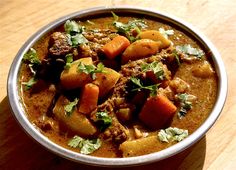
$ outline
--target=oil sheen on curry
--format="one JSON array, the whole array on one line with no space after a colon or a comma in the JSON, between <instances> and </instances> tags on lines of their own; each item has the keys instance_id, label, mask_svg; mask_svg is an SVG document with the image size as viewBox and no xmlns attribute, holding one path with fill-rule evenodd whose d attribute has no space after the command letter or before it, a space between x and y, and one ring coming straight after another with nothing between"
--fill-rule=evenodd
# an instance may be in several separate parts
<instances>
[{"instance_id":1,"label":"oil sheen on curry","mask_svg":"<svg viewBox=\"0 0 236 170\"><path fill-rule=\"evenodd\" d=\"M203 123L210 113L215 102L217 90L217 76L211 61L210 53L201 49L197 42L176 28L161 22L156 19L121 16L111 13L111 17L106 17L78 20L67 20L63 25L47 34L36 43L24 56L19 80L23 102L28 118L38 130L52 141L65 148L79 153L102 157L118 158L138 156L160 151L185 139L191 134Z\"/></svg>"}]
</instances>

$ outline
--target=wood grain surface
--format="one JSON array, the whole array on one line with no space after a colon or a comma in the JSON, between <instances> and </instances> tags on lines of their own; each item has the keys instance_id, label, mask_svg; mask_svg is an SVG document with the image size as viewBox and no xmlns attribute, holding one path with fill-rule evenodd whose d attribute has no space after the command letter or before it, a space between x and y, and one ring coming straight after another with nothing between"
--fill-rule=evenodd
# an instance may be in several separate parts
<instances>
[{"instance_id":1,"label":"wood grain surface","mask_svg":"<svg viewBox=\"0 0 236 170\"><path fill-rule=\"evenodd\" d=\"M209 170L224 169L231 170L236 169L236 92L235 83L236 85L236 61L235 57L236 41L236 0L199 0L197 1L189 0L108 0L104 1L100 0L37 0L32 1L26 0L0 0L0 169L84 169L90 170L95 169L106 169L104 168L98 168L79 164L69 161L50 152L35 142L28 136L25 133L12 116L8 102L6 89L8 72L13 59L19 49L28 38L35 32L43 26L56 19L67 14L83 9L98 6L133 5L149 8L165 12L176 16L190 23L206 35L214 44L218 49L221 54L227 70L229 86L227 101L220 117L215 124L199 142L192 147L177 155L165 160L149 165L129 168L130 170L135 169L145 169L149 170L160 169L211 169Z\"/></svg>"}]
</instances>

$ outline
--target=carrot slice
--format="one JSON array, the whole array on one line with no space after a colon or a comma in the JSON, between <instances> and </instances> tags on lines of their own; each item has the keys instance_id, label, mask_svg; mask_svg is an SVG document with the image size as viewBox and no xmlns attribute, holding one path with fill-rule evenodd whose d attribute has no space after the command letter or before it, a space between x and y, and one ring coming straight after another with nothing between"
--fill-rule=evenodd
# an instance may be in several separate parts
<instances>
[{"instance_id":1,"label":"carrot slice","mask_svg":"<svg viewBox=\"0 0 236 170\"><path fill-rule=\"evenodd\" d=\"M89 83L84 86L80 100L80 102L78 111L84 114L88 114L92 111L97 107L98 98L99 94L99 88L98 86L91 83Z\"/></svg>"},{"instance_id":2,"label":"carrot slice","mask_svg":"<svg viewBox=\"0 0 236 170\"><path fill-rule=\"evenodd\" d=\"M147 126L153 129L158 129L163 128L174 115L177 109L175 105L166 97L162 95L158 95L154 97L149 97L145 103L139 115L139 119Z\"/></svg>"},{"instance_id":3,"label":"carrot slice","mask_svg":"<svg viewBox=\"0 0 236 170\"><path fill-rule=\"evenodd\" d=\"M103 46L103 52L107 55L105 56L109 59L113 59L124 51L130 44L129 40L126 37L122 36L118 36L114 38L114 39Z\"/></svg>"}]
</instances>

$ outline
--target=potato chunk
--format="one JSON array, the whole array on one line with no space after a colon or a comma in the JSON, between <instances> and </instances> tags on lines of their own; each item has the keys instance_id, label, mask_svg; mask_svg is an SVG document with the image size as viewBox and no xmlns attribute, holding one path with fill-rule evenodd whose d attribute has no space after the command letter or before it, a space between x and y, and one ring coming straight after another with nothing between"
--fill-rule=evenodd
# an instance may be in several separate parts
<instances>
[{"instance_id":1,"label":"potato chunk","mask_svg":"<svg viewBox=\"0 0 236 170\"><path fill-rule=\"evenodd\" d=\"M68 104L69 102L70 101L63 96L60 96L56 103L55 108L54 106L53 112L60 123L61 123L70 130L76 133L81 136L86 137L94 135L97 131L96 127L92 125L92 124L86 117L86 116L81 113L77 112L77 109L74 109L73 113L71 115L67 115L64 109L64 106Z\"/></svg>"},{"instance_id":2,"label":"potato chunk","mask_svg":"<svg viewBox=\"0 0 236 170\"><path fill-rule=\"evenodd\" d=\"M141 39L136 41L129 46L127 47L122 56L122 63L124 64L128 62L130 60L132 61L140 59L156 54L160 50L161 42L159 41L155 41L148 39Z\"/></svg>"},{"instance_id":3,"label":"potato chunk","mask_svg":"<svg viewBox=\"0 0 236 170\"><path fill-rule=\"evenodd\" d=\"M206 78L210 77L210 76L214 75L214 71L209 62L207 61L202 62L204 63L197 64L194 68L193 66L192 73L195 77Z\"/></svg>"},{"instance_id":4,"label":"potato chunk","mask_svg":"<svg viewBox=\"0 0 236 170\"><path fill-rule=\"evenodd\" d=\"M95 84L98 86L99 86L99 97L102 97L108 94L108 93L115 85L119 79L120 78L120 74L114 70L110 68L104 68L104 73L96 73L96 79L92 82Z\"/></svg>"},{"instance_id":5,"label":"potato chunk","mask_svg":"<svg viewBox=\"0 0 236 170\"><path fill-rule=\"evenodd\" d=\"M122 151L123 155L123 157L130 157L143 155L154 152L154 151L158 151L162 149L162 146L160 145L164 145L157 139L159 138L155 135L156 136L151 136L144 138L137 139L135 140L127 141L123 142L120 146L120 150Z\"/></svg>"},{"instance_id":6,"label":"potato chunk","mask_svg":"<svg viewBox=\"0 0 236 170\"><path fill-rule=\"evenodd\" d=\"M161 48L166 48L170 46L171 45L171 41L164 37L159 31L155 30L146 30L148 31L144 31L139 34L139 37L142 39L149 39L155 41L160 41L161 43L160 49Z\"/></svg>"},{"instance_id":7,"label":"potato chunk","mask_svg":"<svg viewBox=\"0 0 236 170\"><path fill-rule=\"evenodd\" d=\"M61 74L61 76L60 78L62 86L66 89L73 89L81 87L88 83L92 81L90 75L82 72L78 72L77 69L78 65L80 62L84 64L89 65L93 64L92 60L93 59L89 57L87 58L82 58L77 60L73 62L71 66L68 70L64 70Z\"/></svg>"}]
</instances>

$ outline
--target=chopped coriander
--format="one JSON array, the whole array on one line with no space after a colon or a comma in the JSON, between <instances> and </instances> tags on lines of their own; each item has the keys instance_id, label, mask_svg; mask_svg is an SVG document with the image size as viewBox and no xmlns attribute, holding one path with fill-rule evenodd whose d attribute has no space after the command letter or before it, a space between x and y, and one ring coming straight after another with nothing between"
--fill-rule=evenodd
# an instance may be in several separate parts
<instances>
[{"instance_id":1,"label":"chopped coriander","mask_svg":"<svg viewBox=\"0 0 236 170\"><path fill-rule=\"evenodd\" d=\"M137 38L133 36L131 32L132 30L136 30L138 34L140 32L140 28L146 28L147 26L145 21L143 20L137 19L130 21L126 24L122 23L123 22L118 22L119 17L113 12L112 13L114 19L113 24L113 25L117 30L117 32L124 35L132 42L136 41L137 39Z\"/></svg>"},{"instance_id":2,"label":"chopped coriander","mask_svg":"<svg viewBox=\"0 0 236 170\"><path fill-rule=\"evenodd\" d=\"M34 77L36 76L32 77L28 82L22 82L23 85L25 85L25 89L28 90L35 84L36 84L38 80Z\"/></svg>"},{"instance_id":3,"label":"chopped coriander","mask_svg":"<svg viewBox=\"0 0 236 170\"><path fill-rule=\"evenodd\" d=\"M152 85L148 86L143 86L141 83L140 79L133 77L130 78L130 79L132 83L133 83L139 87L137 88L132 89L132 91L140 91L142 89L146 89L150 91L150 95L153 96L155 96L157 93L157 89L159 85L159 84Z\"/></svg>"},{"instance_id":4,"label":"chopped coriander","mask_svg":"<svg viewBox=\"0 0 236 170\"><path fill-rule=\"evenodd\" d=\"M200 59L201 59L201 58L204 54L204 53L201 49L193 48L190 44L186 44L181 46L176 46L176 50L181 52L187 55L191 55L196 57Z\"/></svg>"},{"instance_id":5,"label":"chopped coriander","mask_svg":"<svg viewBox=\"0 0 236 170\"><path fill-rule=\"evenodd\" d=\"M101 144L101 140L99 138L95 139L84 139L78 136L74 136L68 143L68 147L69 146L73 148L78 148L80 149L80 153L85 154L90 154L92 153L96 150L100 148Z\"/></svg>"},{"instance_id":6,"label":"chopped coriander","mask_svg":"<svg viewBox=\"0 0 236 170\"><path fill-rule=\"evenodd\" d=\"M77 70L79 72L83 72L87 74L90 74L93 80L97 79L96 78L96 74L94 73L106 73L106 71L104 69L104 65L101 63L98 64L97 67L93 65L87 65L80 62L78 65Z\"/></svg>"},{"instance_id":7,"label":"chopped coriander","mask_svg":"<svg viewBox=\"0 0 236 170\"><path fill-rule=\"evenodd\" d=\"M73 47L76 47L81 44L85 44L89 42L88 41L82 34L77 34L73 36L71 36L71 42Z\"/></svg>"},{"instance_id":8,"label":"chopped coriander","mask_svg":"<svg viewBox=\"0 0 236 170\"><path fill-rule=\"evenodd\" d=\"M72 61L73 63L73 55L72 54L68 54L65 56L66 64L64 67L65 69L69 69L71 66Z\"/></svg>"},{"instance_id":9,"label":"chopped coriander","mask_svg":"<svg viewBox=\"0 0 236 170\"><path fill-rule=\"evenodd\" d=\"M174 30L166 30L163 28L159 28L159 32L166 38L167 38L167 40L169 35L173 35L174 34Z\"/></svg>"},{"instance_id":10,"label":"chopped coriander","mask_svg":"<svg viewBox=\"0 0 236 170\"><path fill-rule=\"evenodd\" d=\"M72 102L71 102L64 106L64 109L68 117L69 116L70 116L74 110L74 109L77 104L79 100L80 99L74 98L76 99Z\"/></svg>"},{"instance_id":11,"label":"chopped coriander","mask_svg":"<svg viewBox=\"0 0 236 170\"><path fill-rule=\"evenodd\" d=\"M107 128L112 124L112 118L106 113L108 112L97 112L96 115L96 123L98 124L100 131L103 131Z\"/></svg>"},{"instance_id":12,"label":"chopped coriander","mask_svg":"<svg viewBox=\"0 0 236 170\"><path fill-rule=\"evenodd\" d=\"M78 33L82 33L84 31L84 27L79 25L76 21L73 21L67 20L65 24L64 23L64 28L67 34L73 35Z\"/></svg>"},{"instance_id":13,"label":"chopped coriander","mask_svg":"<svg viewBox=\"0 0 236 170\"><path fill-rule=\"evenodd\" d=\"M64 25L65 32L67 33L68 40L69 44L73 46L73 47L77 47L78 45L88 43L88 40L84 37L82 33L83 33L85 29L84 26L79 25L77 22L73 21L67 20L65 24Z\"/></svg>"},{"instance_id":14,"label":"chopped coriander","mask_svg":"<svg viewBox=\"0 0 236 170\"><path fill-rule=\"evenodd\" d=\"M146 72L149 71L153 71L154 75L155 73L156 78L160 80L164 80L165 78L163 67L163 65L159 62L155 62L155 61L149 64L145 64L141 65L141 67L142 71Z\"/></svg>"},{"instance_id":15,"label":"chopped coriander","mask_svg":"<svg viewBox=\"0 0 236 170\"><path fill-rule=\"evenodd\" d=\"M179 100L180 104L180 109L178 113L179 120L180 119L182 119L192 107L192 102L188 100L188 98L189 94L185 93L182 93L177 95L177 99Z\"/></svg>"},{"instance_id":16,"label":"chopped coriander","mask_svg":"<svg viewBox=\"0 0 236 170\"><path fill-rule=\"evenodd\" d=\"M119 20L119 16L118 16L113 12L111 12L114 19L114 21L118 21Z\"/></svg>"},{"instance_id":17,"label":"chopped coriander","mask_svg":"<svg viewBox=\"0 0 236 170\"><path fill-rule=\"evenodd\" d=\"M180 129L175 127L173 128L174 127L170 127L166 129L161 129L158 134L158 137L160 141L169 143L170 142L176 141L179 142L186 138L188 135L188 130Z\"/></svg>"},{"instance_id":18,"label":"chopped coriander","mask_svg":"<svg viewBox=\"0 0 236 170\"><path fill-rule=\"evenodd\" d=\"M23 61L27 63L33 76L28 82L24 82L21 84L25 85L26 88L24 89L28 90L38 81L36 77L37 68L41 65L41 62L38 57L37 54L36 50L32 48L30 48L28 52L24 54L23 59Z\"/></svg>"},{"instance_id":19,"label":"chopped coriander","mask_svg":"<svg viewBox=\"0 0 236 170\"><path fill-rule=\"evenodd\" d=\"M37 54L36 50L32 48L30 48L28 52L24 54L23 59L23 61L29 62L31 64L36 65L40 65L41 63L41 62L38 57Z\"/></svg>"},{"instance_id":20,"label":"chopped coriander","mask_svg":"<svg viewBox=\"0 0 236 170\"><path fill-rule=\"evenodd\" d=\"M178 65L179 67L181 63L180 64L180 59L178 54L175 49L173 52L173 54Z\"/></svg>"}]
</instances>

